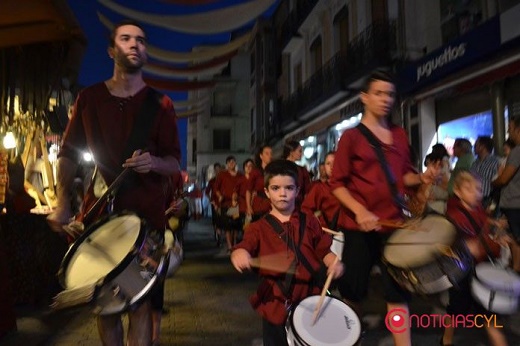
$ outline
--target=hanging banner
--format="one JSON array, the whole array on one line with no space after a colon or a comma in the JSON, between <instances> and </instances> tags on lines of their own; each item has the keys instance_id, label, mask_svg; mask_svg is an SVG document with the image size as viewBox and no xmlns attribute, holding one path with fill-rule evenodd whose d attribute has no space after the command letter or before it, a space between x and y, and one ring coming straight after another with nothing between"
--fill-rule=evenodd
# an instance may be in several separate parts
<instances>
[{"instance_id":1,"label":"hanging banner","mask_svg":"<svg viewBox=\"0 0 520 346\"><path fill-rule=\"evenodd\" d=\"M276 0L255 0L217 10L210 11L203 13L180 15L167 15L146 13L128 8L118 4L110 0L97 0L104 6L124 16L141 22L175 31L196 34L214 34L232 31L241 27L257 18L276 2Z\"/></svg>"},{"instance_id":2,"label":"hanging banner","mask_svg":"<svg viewBox=\"0 0 520 346\"><path fill-rule=\"evenodd\" d=\"M190 52L179 52L171 51L155 47L149 44L147 46L147 52L149 57L166 62L175 63L182 63L198 61L205 61L224 56L225 54L230 54L249 42L252 33L247 33L225 44L216 46L208 46L201 50ZM97 12L98 18L103 25L110 30L113 30L114 25L108 18L99 12Z\"/></svg>"}]
</instances>

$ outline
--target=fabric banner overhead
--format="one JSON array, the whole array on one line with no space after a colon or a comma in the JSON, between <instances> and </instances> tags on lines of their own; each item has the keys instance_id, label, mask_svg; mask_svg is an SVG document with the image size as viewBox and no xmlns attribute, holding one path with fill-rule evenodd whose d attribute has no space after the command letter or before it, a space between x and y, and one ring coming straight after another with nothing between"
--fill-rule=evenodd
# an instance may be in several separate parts
<instances>
[{"instance_id":1,"label":"fabric banner overhead","mask_svg":"<svg viewBox=\"0 0 520 346\"><path fill-rule=\"evenodd\" d=\"M267 10L277 0L256 0L245 2L245 3L203 13L170 16L166 15L146 13L131 9L118 4L110 0L97 0L104 6L124 16L141 22L175 31L194 34L212 34L228 32L237 29L254 20Z\"/></svg>"},{"instance_id":2,"label":"fabric banner overhead","mask_svg":"<svg viewBox=\"0 0 520 346\"><path fill-rule=\"evenodd\" d=\"M146 65L142 68L144 72L164 77L183 78L195 78L207 76L212 76L216 74L220 74L224 68L228 65L228 62L225 62L218 65L199 70L179 69L168 68L150 65Z\"/></svg>"},{"instance_id":3,"label":"fabric banner overhead","mask_svg":"<svg viewBox=\"0 0 520 346\"><path fill-rule=\"evenodd\" d=\"M174 4L179 5L191 5L195 6L208 4L213 3L218 1L220 0L159 0L162 2Z\"/></svg>"},{"instance_id":4,"label":"fabric banner overhead","mask_svg":"<svg viewBox=\"0 0 520 346\"><path fill-rule=\"evenodd\" d=\"M205 81L190 81L174 80L156 79L149 77L144 76L143 80L150 86L157 89L168 91L186 91L195 90L213 87L217 83L213 80Z\"/></svg>"},{"instance_id":5,"label":"fabric banner overhead","mask_svg":"<svg viewBox=\"0 0 520 346\"><path fill-rule=\"evenodd\" d=\"M149 57L166 62L175 63L183 63L199 61L205 61L231 53L249 42L251 33L247 33L225 44L217 46L206 46L197 51L189 52L178 52L161 49L148 44L147 47L147 52ZM113 30L114 24L105 16L98 12L97 14L100 21L104 26L110 30Z\"/></svg>"}]
</instances>

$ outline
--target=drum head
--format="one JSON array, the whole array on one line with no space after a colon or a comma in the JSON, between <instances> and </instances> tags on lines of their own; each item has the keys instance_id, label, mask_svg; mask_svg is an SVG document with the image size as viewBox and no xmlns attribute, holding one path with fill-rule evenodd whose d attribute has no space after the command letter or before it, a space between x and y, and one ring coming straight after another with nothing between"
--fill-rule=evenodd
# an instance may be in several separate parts
<instances>
[{"instance_id":1,"label":"drum head","mask_svg":"<svg viewBox=\"0 0 520 346\"><path fill-rule=\"evenodd\" d=\"M361 334L361 323L357 315L349 306L338 299L327 296L324 301L319 316L314 325L312 325L313 314L320 297L316 295L306 298L297 305L290 317L291 318L288 334L300 340L301 344L331 346L345 346L354 345L358 340Z\"/></svg>"},{"instance_id":2,"label":"drum head","mask_svg":"<svg viewBox=\"0 0 520 346\"><path fill-rule=\"evenodd\" d=\"M141 219L137 216L133 214L129 214L110 218L101 224L95 224L96 228L86 231L90 234L82 239L81 243L77 246L72 254L67 254L66 257L71 256L64 271L64 284L66 289L76 288L95 283L102 279L121 263L135 247L141 231Z\"/></svg>"},{"instance_id":3,"label":"drum head","mask_svg":"<svg viewBox=\"0 0 520 346\"><path fill-rule=\"evenodd\" d=\"M384 256L385 260L396 267L405 268L414 268L432 262L442 252L444 248L452 245L456 237L456 229L454 225L442 216L436 215L429 215L420 221L419 225L411 229L400 229L395 231L390 237L387 244L384 249Z\"/></svg>"},{"instance_id":4,"label":"drum head","mask_svg":"<svg viewBox=\"0 0 520 346\"><path fill-rule=\"evenodd\" d=\"M478 264L475 269L475 274L476 278L486 286L491 289L509 293L515 295L520 295L520 276L513 271L494 266L493 264L487 262Z\"/></svg>"}]
</instances>

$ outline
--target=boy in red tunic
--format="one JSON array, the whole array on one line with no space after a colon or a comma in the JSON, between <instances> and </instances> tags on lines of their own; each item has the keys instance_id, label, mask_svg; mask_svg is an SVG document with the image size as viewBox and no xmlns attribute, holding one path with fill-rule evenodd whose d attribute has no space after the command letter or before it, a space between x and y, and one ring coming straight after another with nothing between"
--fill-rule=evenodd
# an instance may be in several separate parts
<instances>
[{"instance_id":1,"label":"boy in red tunic","mask_svg":"<svg viewBox=\"0 0 520 346\"><path fill-rule=\"evenodd\" d=\"M490 226L494 224L502 228L505 224L490 219L482 205L482 186L479 178L466 169L457 173L453 180L453 189L454 195L447 201L447 218L454 223L460 235L465 241L470 252L477 262L481 261L487 257L487 252L479 238L479 233L482 233L482 239L486 243L491 255L495 257L500 254L500 246L497 242L505 245L509 240L507 236L502 236L494 242L490 236ZM468 314L474 313L492 315L473 299L470 289L470 275L459 283L458 288L450 288L449 293L449 303L446 310L449 315ZM496 346L504 346L508 344L502 331L490 324L486 329L491 345ZM440 345L452 345L455 331L455 327L445 328Z\"/></svg>"},{"instance_id":2,"label":"boy in red tunic","mask_svg":"<svg viewBox=\"0 0 520 346\"><path fill-rule=\"evenodd\" d=\"M282 346L287 344L285 324L289 309L308 296L320 293L320 288L313 280L313 275L300 258L296 260L296 247L315 273L323 262L329 273L333 273L334 278L341 276L343 271L343 264L339 260L335 264L336 255L330 251L331 237L322 231L318 220L310 215L306 215L295 210L295 201L298 194L298 172L296 163L286 160L277 160L270 163L265 169L266 180L265 192L271 202L272 209L266 217L250 224L241 242L235 246L231 255L231 262L238 271L250 270L255 262L259 268L258 273L263 278L256 293L250 299L252 306L263 317L263 333L264 345ZM273 260L273 265L269 265L267 259ZM288 275L293 275L292 279L286 280Z\"/></svg>"}]
</instances>

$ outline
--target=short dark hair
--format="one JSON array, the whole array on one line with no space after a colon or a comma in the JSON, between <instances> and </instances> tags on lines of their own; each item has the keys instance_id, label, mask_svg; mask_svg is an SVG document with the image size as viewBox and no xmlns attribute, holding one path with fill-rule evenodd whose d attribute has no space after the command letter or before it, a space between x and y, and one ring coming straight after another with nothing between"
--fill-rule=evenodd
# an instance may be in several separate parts
<instances>
[{"instance_id":1,"label":"short dark hair","mask_svg":"<svg viewBox=\"0 0 520 346\"><path fill-rule=\"evenodd\" d=\"M217 162L213 164L213 168L216 169L216 168L220 168L223 166L219 163Z\"/></svg>"},{"instance_id":2,"label":"short dark hair","mask_svg":"<svg viewBox=\"0 0 520 346\"><path fill-rule=\"evenodd\" d=\"M251 162L254 166L254 161L250 158L249 158L244 161L242 167L243 165L243 170L245 170L245 165L246 167L247 163Z\"/></svg>"},{"instance_id":3,"label":"short dark hair","mask_svg":"<svg viewBox=\"0 0 520 346\"><path fill-rule=\"evenodd\" d=\"M366 94L370 88L371 84L376 81L382 81L390 83L394 85L395 85L395 81L394 78L389 72L381 70L374 70L366 79L364 83L361 91Z\"/></svg>"},{"instance_id":4,"label":"short dark hair","mask_svg":"<svg viewBox=\"0 0 520 346\"><path fill-rule=\"evenodd\" d=\"M125 19L115 24L110 33L109 40L109 47L114 47L115 45L115 39L117 31L120 27L128 25L136 26L142 30L146 38L146 32L142 25L138 22L134 20L130 19Z\"/></svg>"},{"instance_id":5,"label":"short dark hair","mask_svg":"<svg viewBox=\"0 0 520 346\"><path fill-rule=\"evenodd\" d=\"M298 188L298 165L291 161L283 159L278 159L271 162L265 167L264 172L264 187L268 188L271 179L275 176L288 176L293 178L295 184Z\"/></svg>"},{"instance_id":6,"label":"short dark hair","mask_svg":"<svg viewBox=\"0 0 520 346\"><path fill-rule=\"evenodd\" d=\"M489 153L493 152L494 147L494 143L491 137L487 136L478 136L475 143L476 145L477 143L484 146Z\"/></svg>"},{"instance_id":7,"label":"short dark hair","mask_svg":"<svg viewBox=\"0 0 520 346\"><path fill-rule=\"evenodd\" d=\"M230 155L226 157L226 163L227 163L232 160L236 162L236 160L235 156L231 155Z\"/></svg>"}]
</instances>

